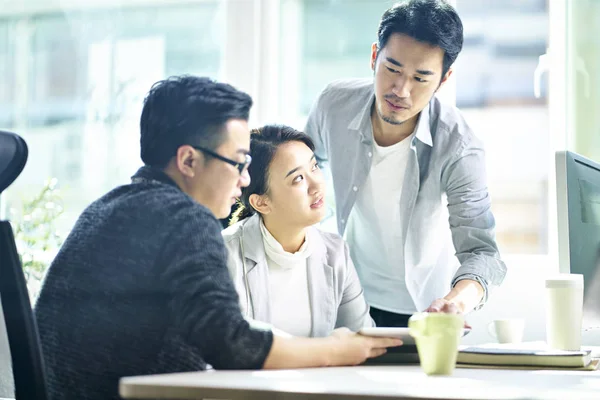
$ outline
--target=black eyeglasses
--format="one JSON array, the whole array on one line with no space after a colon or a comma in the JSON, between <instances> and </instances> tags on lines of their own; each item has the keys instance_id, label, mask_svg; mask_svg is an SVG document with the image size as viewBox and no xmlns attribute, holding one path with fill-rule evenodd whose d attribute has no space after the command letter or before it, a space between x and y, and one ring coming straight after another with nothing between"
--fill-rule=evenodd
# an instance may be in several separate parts
<instances>
[{"instance_id":1,"label":"black eyeglasses","mask_svg":"<svg viewBox=\"0 0 600 400\"><path fill-rule=\"evenodd\" d=\"M239 162L222 156L211 150L198 146L191 146L195 149L201 151L213 157L229 164L237 168L241 175L245 169L251 164L252 158L249 154L245 154L245 162Z\"/></svg>"}]
</instances>

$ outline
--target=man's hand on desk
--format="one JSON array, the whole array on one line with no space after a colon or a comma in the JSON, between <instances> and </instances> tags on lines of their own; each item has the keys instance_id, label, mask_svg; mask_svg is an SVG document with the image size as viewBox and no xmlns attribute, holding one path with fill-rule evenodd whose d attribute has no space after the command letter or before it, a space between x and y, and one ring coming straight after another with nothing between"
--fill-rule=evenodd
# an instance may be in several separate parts
<instances>
[{"instance_id":1,"label":"man's hand on desk","mask_svg":"<svg viewBox=\"0 0 600 400\"><path fill-rule=\"evenodd\" d=\"M459 306L452 302L443 298L441 298L433 301L429 307L424 312L439 313L458 314L462 314L462 311Z\"/></svg>"},{"instance_id":2,"label":"man's hand on desk","mask_svg":"<svg viewBox=\"0 0 600 400\"><path fill-rule=\"evenodd\" d=\"M437 299L433 301L431 305L424 312L438 313L437 312L441 313L458 314L463 314L458 305L448 300L441 298L442 299ZM465 320L464 327L467 328L472 328Z\"/></svg>"},{"instance_id":3,"label":"man's hand on desk","mask_svg":"<svg viewBox=\"0 0 600 400\"><path fill-rule=\"evenodd\" d=\"M475 308L483 296L483 287L477 281L469 279L464 279L457 282L450 292L443 298L434 300L431 304L425 311L428 312L438 312L456 314L463 314ZM470 327L465 321L465 327L470 329Z\"/></svg>"}]
</instances>

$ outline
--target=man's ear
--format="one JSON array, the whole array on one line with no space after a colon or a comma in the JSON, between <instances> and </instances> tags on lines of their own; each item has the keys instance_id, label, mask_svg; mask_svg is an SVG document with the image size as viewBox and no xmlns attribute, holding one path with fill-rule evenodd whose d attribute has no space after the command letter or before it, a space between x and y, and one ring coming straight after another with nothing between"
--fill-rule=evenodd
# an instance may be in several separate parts
<instances>
[{"instance_id":1,"label":"man's ear","mask_svg":"<svg viewBox=\"0 0 600 400\"><path fill-rule=\"evenodd\" d=\"M452 67L450 67L442 79L436 91L436 92L440 90L440 89L447 81L450 77L452 75L453 71Z\"/></svg>"},{"instance_id":2,"label":"man's ear","mask_svg":"<svg viewBox=\"0 0 600 400\"><path fill-rule=\"evenodd\" d=\"M202 161L201 158L202 156L190 146L185 145L179 147L177 151L176 158L176 164L177 168L183 176L191 178L195 176L196 172L194 168L198 163Z\"/></svg>"},{"instance_id":3,"label":"man's ear","mask_svg":"<svg viewBox=\"0 0 600 400\"><path fill-rule=\"evenodd\" d=\"M375 70L375 64L377 57L378 53L378 49L377 44L378 43L374 42L371 47L371 68L374 72Z\"/></svg>"},{"instance_id":4,"label":"man's ear","mask_svg":"<svg viewBox=\"0 0 600 400\"><path fill-rule=\"evenodd\" d=\"M252 194L249 198L249 203L255 210L261 214L265 215L271 213L271 208L268 199L266 195L262 195Z\"/></svg>"}]
</instances>

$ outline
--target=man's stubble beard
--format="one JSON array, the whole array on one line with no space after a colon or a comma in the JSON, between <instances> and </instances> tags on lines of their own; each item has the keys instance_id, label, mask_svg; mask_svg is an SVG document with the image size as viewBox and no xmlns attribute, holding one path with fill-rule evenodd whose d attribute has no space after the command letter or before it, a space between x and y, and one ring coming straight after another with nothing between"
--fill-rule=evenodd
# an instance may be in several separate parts
<instances>
[{"instance_id":1,"label":"man's stubble beard","mask_svg":"<svg viewBox=\"0 0 600 400\"><path fill-rule=\"evenodd\" d=\"M380 106L378 106L376 107L378 116L385 122L394 125L401 125L407 121L405 120L399 121L395 119L385 116L381 111L381 110Z\"/></svg>"}]
</instances>

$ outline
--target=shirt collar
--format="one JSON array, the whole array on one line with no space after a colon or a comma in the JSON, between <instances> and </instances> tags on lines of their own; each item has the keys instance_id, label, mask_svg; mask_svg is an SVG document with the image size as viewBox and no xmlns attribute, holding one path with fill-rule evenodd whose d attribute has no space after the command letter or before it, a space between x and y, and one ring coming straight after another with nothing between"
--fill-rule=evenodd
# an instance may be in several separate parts
<instances>
[{"instance_id":1,"label":"shirt collar","mask_svg":"<svg viewBox=\"0 0 600 400\"><path fill-rule=\"evenodd\" d=\"M262 262L266 257L262 243L262 238L260 230L260 216L255 212L253 215L241 221L243 248L244 248L243 255L256 263Z\"/></svg>"},{"instance_id":2,"label":"shirt collar","mask_svg":"<svg viewBox=\"0 0 600 400\"><path fill-rule=\"evenodd\" d=\"M348 129L358 131L362 137L363 141L372 142L373 138L373 135L371 119L371 112L375 99L375 94L373 88L368 100L351 121L348 126ZM431 147L433 146L430 124L430 110L431 100L420 113L417 123L415 137L423 143Z\"/></svg>"},{"instance_id":3,"label":"shirt collar","mask_svg":"<svg viewBox=\"0 0 600 400\"><path fill-rule=\"evenodd\" d=\"M294 253L287 252L266 227L262 218L260 218L260 229L262 237L266 256L278 266L284 269L289 269L305 261L311 254L310 238L307 230L304 242L298 251Z\"/></svg>"},{"instance_id":4,"label":"shirt collar","mask_svg":"<svg viewBox=\"0 0 600 400\"><path fill-rule=\"evenodd\" d=\"M261 222L260 214L256 213L251 216L241 221L242 227L243 255L257 264L266 261L267 256L265 252L265 247L263 241L263 237L260 226ZM327 249L324 242L320 237L318 229L313 226L307 228L307 237L309 241L307 257L319 257L315 260L322 260L323 264L326 264ZM248 272L255 266L249 266Z\"/></svg>"},{"instance_id":5,"label":"shirt collar","mask_svg":"<svg viewBox=\"0 0 600 400\"><path fill-rule=\"evenodd\" d=\"M352 120L348 126L348 129L358 131L365 140L372 141L373 137L371 119L371 112L375 99L375 94L372 88L368 99L363 106Z\"/></svg>"},{"instance_id":6,"label":"shirt collar","mask_svg":"<svg viewBox=\"0 0 600 400\"><path fill-rule=\"evenodd\" d=\"M431 100L421 112L418 119L417 124L416 130L415 137L423 143L431 147L433 146L431 130L430 126L430 110Z\"/></svg>"},{"instance_id":7,"label":"shirt collar","mask_svg":"<svg viewBox=\"0 0 600 400\"><path fill-rule=\"evenodd\" d=\"M131 178L133 183L144 182L155 182L167 184L179 188L175 181L168 176L165 172L158 168L147 166L142 166Z\"/></svg>"}]
</instances>

